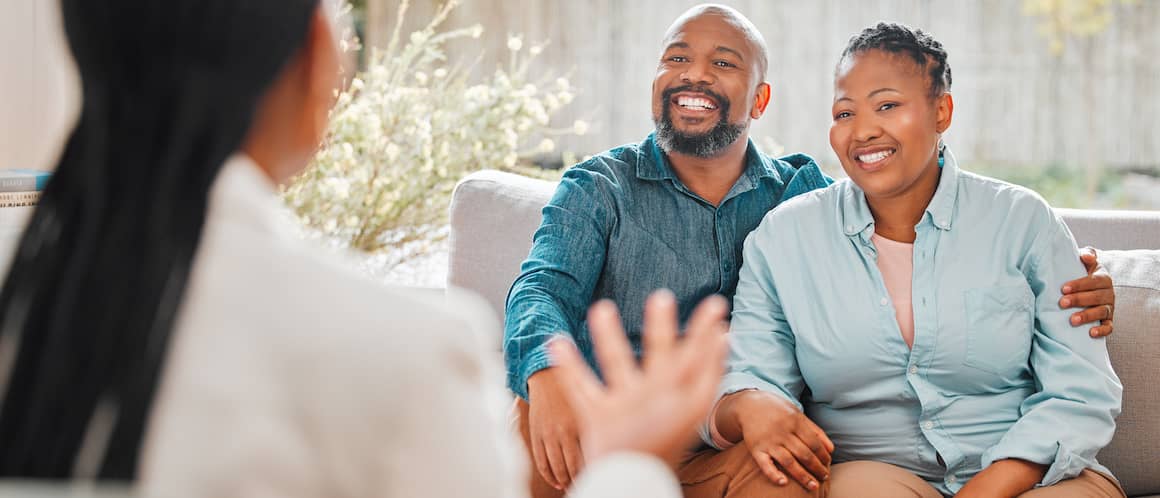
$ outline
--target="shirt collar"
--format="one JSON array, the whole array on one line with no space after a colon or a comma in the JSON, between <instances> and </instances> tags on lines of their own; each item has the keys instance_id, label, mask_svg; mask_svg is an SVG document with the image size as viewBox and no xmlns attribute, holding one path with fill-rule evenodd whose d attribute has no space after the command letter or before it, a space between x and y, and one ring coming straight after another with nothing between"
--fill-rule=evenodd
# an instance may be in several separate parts
<instances>
[{"instance_id":1,"label":"shirt collar","mask_svg":"<svg viewBox=\"0 0 1160 498\"><path fill-rule=\"evenodd\" d=\"M238 221L260 230L276 233L281 233L288 229L287 220L291 218L278 196L278 188L251 157L238 152L226 161L216 179L210 196L209 217L216 220L225 220Z\"/></svg>"},{"instance_id":2,"label":"shirt collar","mask_svg":"<svg viewBox=\"0 0 1160 498\"><path fill-rule=\"evenodd\" d=\"M953 225L954 212L959 186L959 171L955 157L949 148L944 147L943 152L944 163L943 163L939 186L934 196L926 209L927 217L933 225L940 229L949 231Z\"/></svg>"},{"instance_id":3,"label":"shirt collar","mask_svg":"<svg viewBox=\"0 0 1160 498\"><path fill-rule=\"evenodd\" d=\"M654 132L648 135L640 146L641 153L638 157L636 168L636 177L643 180L663 180L668 179L680 183L667 158L657 143ZM773 163L773 159L759 152L751 139L747 143L746 158L746 168L736 187L752 188L758 184L758 180L765 178L770 178L780 181L781 178Z\"/></svg>"},{"instance_id":4,"label":"shirt collar","mask_svg":"<svg viewBox=\"0 0 1160 498\"><path fill-rule=\"evenodd\" d=\"M944 148L944 161L940 174L939 184L934 195L925 210L923 218L919 224L928 223L941 230L950 230L953 224L954 208L957 199L959 172L957 162L949 148ZM862 235L866 241L872 234L873 217L866 202L864 191L851 181L841 200L841 222L846 236Z\"/></svg>"}]
</instances>

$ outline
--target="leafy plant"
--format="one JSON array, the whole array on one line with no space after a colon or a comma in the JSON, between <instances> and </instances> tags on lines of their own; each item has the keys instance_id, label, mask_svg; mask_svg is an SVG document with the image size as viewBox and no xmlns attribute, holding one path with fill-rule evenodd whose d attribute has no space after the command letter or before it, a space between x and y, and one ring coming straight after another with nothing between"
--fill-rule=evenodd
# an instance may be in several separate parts
<instances>
[{"instance_id":1,"label":"leafy plant","mask_svg":"<svg viewBox=\"0 0 1160 498\"><path fill-rule=\"evenodd\" d=\"M1081 166L1053 163L1045 165L1012 165L976 164L968 166L968 170L996 178L1032 189L1044 197L1052 206L1076 208L1117 208L1130 207L1122 191L1123 174L1114 170L1107 170L1097 178L1094 188L1089 188L1085 175L1085 169Z\"/></svg>"},{"instance_id":2,"label":"leafy plant","mask_svg":"<svg viewBox=\"0 0 1160 498\"><path fill-rule=\"evenodd\" d=\"M1114 18L1113 12L1114 0L1024 0L1023 4L1024 14L1040 18L1038 29L1041 34L1048 39L1050 50L1057 55L1063 53L1066 38L1072 36L1085 38L1097 35L1105 31ZM1118 0L1120 4L1135 5L1140 0Z\"/></svg>"},{"instance_id":3,"label":"leafy plant","mask_svg":"<svg viewBox=\"0 0 1160 498\"><path fill-rule=\"evenodd\" d=\"M385 50L372 50L365 69L354 77L346 90L339 93L325 141L311 165L284 190L283 197L305 226L337 245L372 253L393 254L387 267L424 252L424 248L446 236L447 208L454 183L471 171L489 168L542 176L553 175L531 167L529 159L555 151L554 135L586 133L587 123L579 121L564 129L550 127L551 116L573 100L574 89L566 77L531 77L532 62L543 51L544 44L525 47L522 36L508 37L509 64L474 82L472 74L477 62L448 61L445 46L451 40L479 38L484 30L478 25L444 32L439 29L456 5L454 1L441 5L428 25L401 41L401 27L409 2L400 5L394 31Z\"/></svg>"}]
</instances>

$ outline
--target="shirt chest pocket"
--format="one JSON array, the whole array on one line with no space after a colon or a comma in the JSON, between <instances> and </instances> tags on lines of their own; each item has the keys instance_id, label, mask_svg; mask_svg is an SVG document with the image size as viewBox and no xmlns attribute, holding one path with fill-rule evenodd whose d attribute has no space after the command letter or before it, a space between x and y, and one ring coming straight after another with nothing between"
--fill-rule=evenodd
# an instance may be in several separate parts
<instances>
[{"instance_id":1,"label":"shirt chest pocket","mask_svg":"<svg viewBox=\"0 0 1160 498\"><path fill-rule=\"evenodd\" d=\"M964 364L991 373L1004 376L1016 373L1027 365L1034 331L1034 295L1026 285L1011 285L971 289L964 293L967 324L966 350Z\"/></svg>"}]
</instances>

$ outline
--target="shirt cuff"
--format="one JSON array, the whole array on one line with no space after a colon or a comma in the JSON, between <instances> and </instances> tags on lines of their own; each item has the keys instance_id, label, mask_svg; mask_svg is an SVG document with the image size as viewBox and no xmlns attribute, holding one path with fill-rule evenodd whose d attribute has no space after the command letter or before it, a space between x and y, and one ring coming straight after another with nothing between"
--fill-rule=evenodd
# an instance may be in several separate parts
<instances>
[{"instance_id":1,"label":"shirt cuff","mask_svg":"<svg viewBox=\"0 0 1160 498\"><path fill-rule=\"evenodd\" d=\"M755 376L749 374L738 372L730 372L723 378L719 392L719 398L741 391L753 389L771 393L784 399L795 406L799 411L803 411L803 407L800 400L790 394L775 384L761 380Z\"/></svg>"},{"instance_id":2,"label":"shirt cuff","mask_svg":"<svg viewBox=\"0 0 1160 498\"><path fill-rule=\"evenodd\" d=\"M527 352L524 356L522 361L517 365L512 366L508 376L508 384L513 393L526 401L529 398L527 382L530 377L536 373L553 365L548 348L549 341Z\"/></svg>"},{"instance_id":3,"label":"shirt cuff","mask_svg":"<svg viewBox=\"0 0 1160 498\"><path fill-rule=\"evenodd\" d=\"M711 409L707 424L708 424L707 430L703 431L707 436L703 435L702 438L706 443L718 450L725 450L737 444L727 439L719 433L717 422L717 412L725 396L721 396Z\"/></svg>"},{"instance_id":4,"label":"shirt cuff","mask_svg":"<svg viewBox=\"0 0 1160 498\"><path fill-rule=\"evenodd\" d=\"M719 450L725 450L735 445L735 443L730 441L720 434L716 423L717 415L717 410L721 402L720 398L713 408L709 420L709 426L710 444Z\"/></svg>"},{"instance_id":5,"label":"shirt cuff","mask_svg":"<svg viewBox=\"0 0 1160 498\"><path fill-rule=\"evenodd\" d=\"M1055 456L1043 479L1037 486L1050 486L1066 479L1073 478L1081 474L1083 470L1095 463L1073 452L1068 450L1064 446L1059 445Z\"/></svg>"}]
</instances>

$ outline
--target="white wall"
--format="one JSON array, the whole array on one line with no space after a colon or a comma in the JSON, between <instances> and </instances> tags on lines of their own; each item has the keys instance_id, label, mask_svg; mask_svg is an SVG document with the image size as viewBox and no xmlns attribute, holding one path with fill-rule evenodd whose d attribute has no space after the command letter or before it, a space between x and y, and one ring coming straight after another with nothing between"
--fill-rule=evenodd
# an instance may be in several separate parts
<instances>
[{"instance_id":1,"label":"white wall","mask_svg":"<svg viewBox=\"0 0 1160 498\"><path fill-rule=\"evenodd\" d=\"M24 168L51 169L55 164L56 157L79 109L79 85L60 23L58 0L0 0L0 168Z\"/></svg>"}]
</instances>

